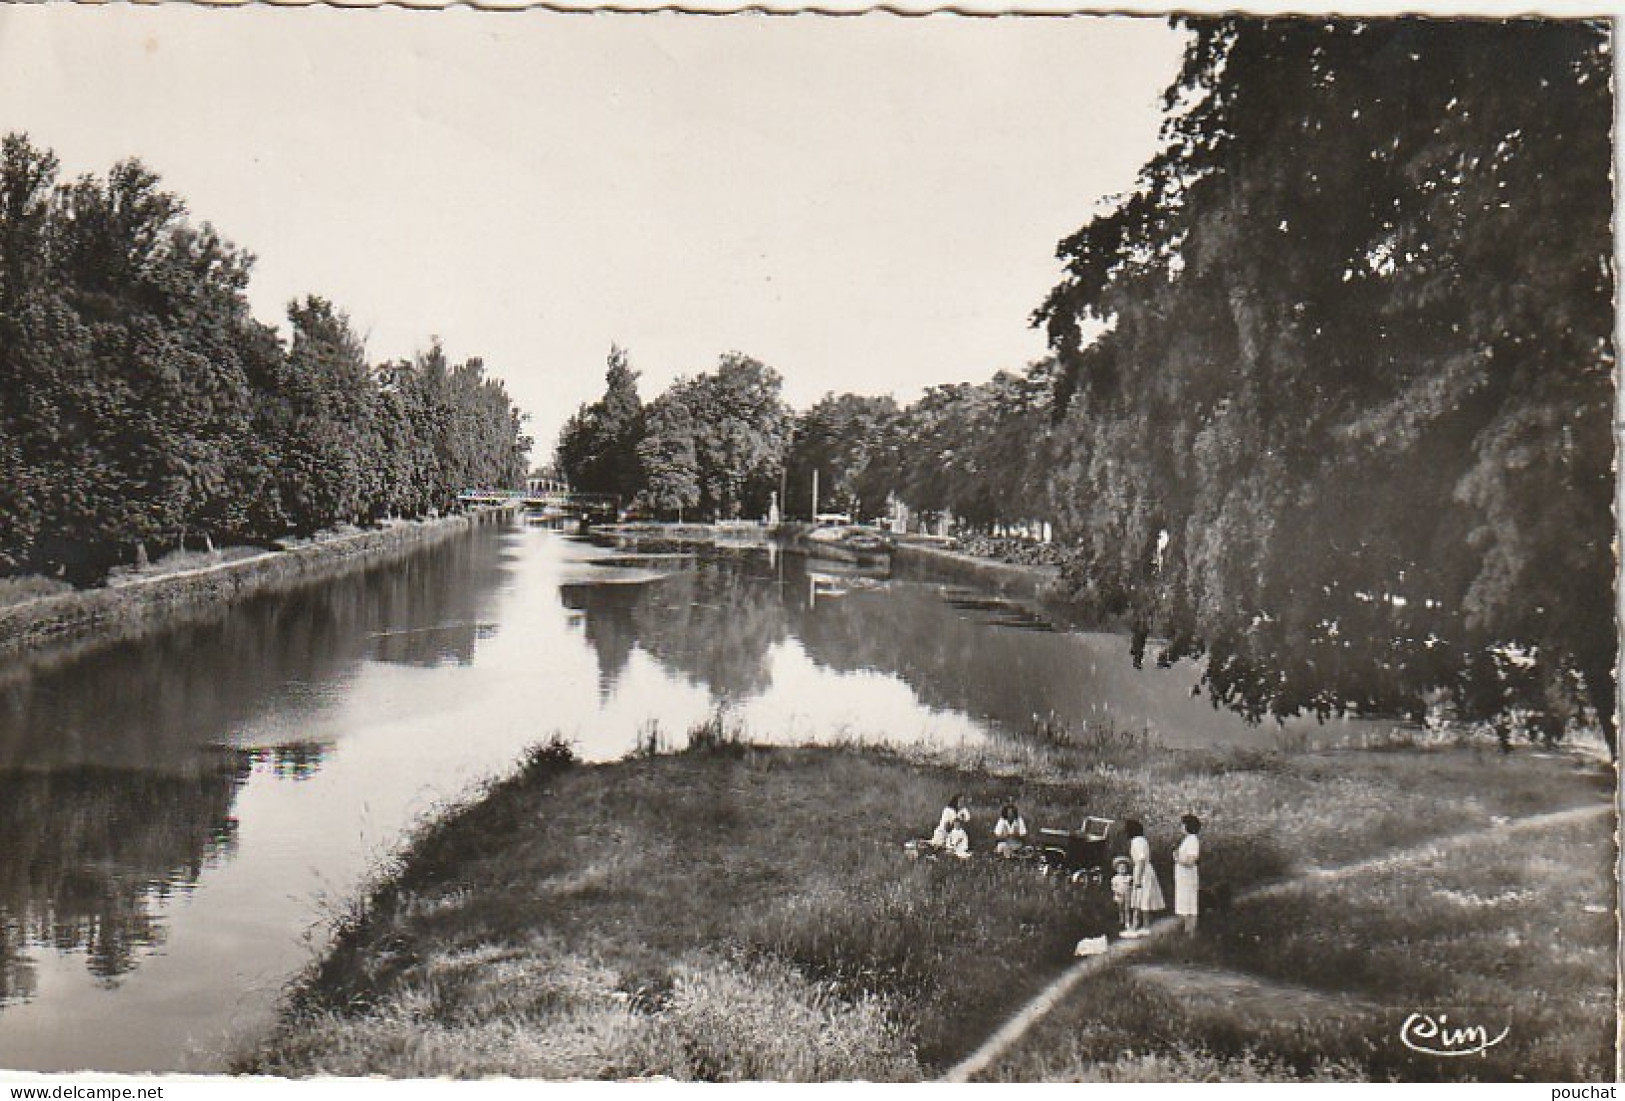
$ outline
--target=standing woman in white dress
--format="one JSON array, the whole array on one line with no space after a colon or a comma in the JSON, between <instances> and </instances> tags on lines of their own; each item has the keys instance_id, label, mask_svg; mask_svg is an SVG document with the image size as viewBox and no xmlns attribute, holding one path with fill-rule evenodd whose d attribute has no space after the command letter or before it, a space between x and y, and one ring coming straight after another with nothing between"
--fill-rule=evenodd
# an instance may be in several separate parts
<instances>
[{"instance_id":1,"label":"standing woman in white dress","mask_svg":"<svg viewBox=\"0 0 1625 1101\"><path fill-rule=\"evenodd\" d=\"M1151 850L1141 822L1136 819L1127 819L1125 823L1125 832L1130 839L1129 856L1132 863L1132 885L1130 897L1135 927L1124 931L1123 936L1130 939L1142 938L1148 935L1153 914L1166 909L1166 902L1151 861Z\"/></svg>"},{"instance_id":2,"label":"standing woman in white dress","mask_svg":"<svg viewBox=\"0 0 1625 1101\"><path fill-rule=\"evenodd\" d=\"M1174 913L1183 919L1186 934L1194 934L1197 928L1199 909L1199 872L1200 844L1198 835L1201 829L1200 818L1187 813L1180 818L1185 835L1174 851Z\"/></svg>"}]
</instances>

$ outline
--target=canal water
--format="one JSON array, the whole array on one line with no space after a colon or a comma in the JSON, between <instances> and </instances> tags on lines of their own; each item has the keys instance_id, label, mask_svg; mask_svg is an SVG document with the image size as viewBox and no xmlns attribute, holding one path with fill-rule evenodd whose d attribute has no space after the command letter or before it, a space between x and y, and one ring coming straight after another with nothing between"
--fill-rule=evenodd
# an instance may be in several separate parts
<instances>
[{"instance_id":1,"label":"canal water","mask_svg":"<svg viewBox=\"0 0 1625 1101\"><path fill-rule=\"evenodd\" d=\"M377 570L245 603L156 636L53 665L0 670L0 1067L25 1070L220 1071L234 1046L266 1025L282 986L312 958L359 887L415 823L511 767L527 745L560 734L587 760L617 759L652 729L679 746L687 728L721 711L756 739L795 742L856 738L960 744L1030 732L1036 715L1147 728L1168 744L1270 738L1192 697L1193 668L1133 670L1123 637L1060 630L1040 615L960 587L874 577L759 548L635 556L546 529L490 526Z\"/></svg>"}]
</instances>

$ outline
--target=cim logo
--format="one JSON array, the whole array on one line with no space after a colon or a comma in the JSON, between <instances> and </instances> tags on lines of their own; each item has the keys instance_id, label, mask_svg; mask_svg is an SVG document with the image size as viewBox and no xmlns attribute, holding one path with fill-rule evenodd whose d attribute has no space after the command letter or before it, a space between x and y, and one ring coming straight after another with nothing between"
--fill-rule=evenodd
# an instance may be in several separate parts
<instances>
[{"instance_id":1,"label":"cim logo","mask_svg":"<svg viewBox=\"0 0 1625 1101\"><path fill-rule=\"evenodd\" d=\"M1406 1017L1399 1030L1400 1041L1410 1050L1427 1055L1447 1057L1482 1055L1490 1048L1503 1041L1510 1032L1510 1023L1492 1036L1488 1028L1479 1024L1452 1023L1448 1014L1442 1012L1437 1015L1421 1012L1414 1012Z\"/></svg>"}]
</instances>

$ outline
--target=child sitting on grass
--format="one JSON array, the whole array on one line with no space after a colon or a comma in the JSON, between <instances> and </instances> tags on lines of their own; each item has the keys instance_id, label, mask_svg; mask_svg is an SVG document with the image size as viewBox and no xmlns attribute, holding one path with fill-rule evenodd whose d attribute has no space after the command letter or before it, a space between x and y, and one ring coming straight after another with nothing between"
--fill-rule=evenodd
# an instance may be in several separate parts
<instances>
[{"instance_id":1,"label":"child sitting on grass","mask_svg":"<svg viewBox=\"0 0 1625 1101\"><path fill-rule=\"evenodd\" d=\"M946 835L945 853L963 859L967 859L971 856L968 837L963 821L957 820L952 823Z\"/></svg>"},{"instance_id":2,"label":"child sitting on grass","mask_svg":"<svg viewBox=\"0 0 1625 1101\"><path fill-rule=\"evenodd\" d=\"M1118 907L1121 928L1126 929L1130 927L1132 914L1131 899L1133 880L1131 872L1132 864L1126 856L1119 856L1113 860L1114 873L1110 882L1112 896Z\"/></svg>"}]
</instances>

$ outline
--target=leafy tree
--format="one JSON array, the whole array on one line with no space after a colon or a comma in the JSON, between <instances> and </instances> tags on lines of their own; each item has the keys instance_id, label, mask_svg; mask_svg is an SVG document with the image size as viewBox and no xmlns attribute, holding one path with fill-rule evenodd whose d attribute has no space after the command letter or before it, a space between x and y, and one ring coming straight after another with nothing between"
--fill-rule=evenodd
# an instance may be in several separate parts
<instances>
[{"instance_id":1,"label":"leafy tree","mask_svg":"<svg viewBox=\"0 0 1625 1101\"><path fill-rule=\"evenodd\" d=\"M659 514L681 516L684 511L696 508L700 502L699 466L695 450L695 424L681 386L675 386L650 404L647 411L645 436L638 445L639 462L645 473L646 483L638 498L639 504Z\"/></svg>"},{"instance_id":2,"label":"leafy tree","mask_svg":"<svg viewBox=\"0 0 1625 1101\"><path fill-rule=\"evenodd\" d=\"M52 199L60 165L52 152L35 148L25 135L13 133L0 140L0 261L0 305L10 314L31 296L51 287L56 273L51 262L51 233Z\"/></svg>"},{"instance_id":3,"label":"leafy tree","mask_svg":"<svg viewBox=\"0 0 1625 1101\"><path fill-rule=\"evenodd\" d=\"M775 371L750 357L733 351L722 356L714 373L699 376L681 388L679 399L687 405L693 426L694 449L702 510L721 519L763 514L777 489L790 428L790 411L781 398L782 380Z\"/></svg>"},{"instance_id":4,"label":"leafy tree","mask_svg":"<svg viewBox=\"0 0 1625 1101\"><path fill-rule=\"evenodd\" d=\"M1560 725L1590 705L1611 732L1613 635L1609 542L1612 277L1609 268L1608 29L1587 23L1194 19L1185 67L1168 94L1164 150L1145 167L1136 190L1059 246L1067 275L1038 312L1061 364L1055 493L1059 521L1076 548L1073 575L1082 597L1172 641L1163 656L1204 651L1214 698L1253 715L1417 707L1430 688L1449 687L1470 716L1521 701ZM1493 654L1513 654L1539 669L1515 692ZM1105 326L1106 336L1085 347L1086 321Z\"/></svg>"},{"instance_id":5,"label":"leafy tree","mask_svg":"<svg viewBox=\"0 0 1625 1101\"><path fill-rule=\"evenodd\" d=\"M604 396L599 401L582 407L562 428L555 454L555 464L574 488L586 492L614 494L628 502L645 487L645 475L639 455L639 446L645 435L645 412L636 387L638 374L630 368L627 353L616 345L609 353Z\"/></svg>"},{"instance_id":6,"label":"leafy tree","mask_svg":"<svg viewBox=\"0 0 1625 1101\"><path fill-rule=\"evenodd\" d=\"M877 502L893 495L917 512L929 515L951 514L962 527L988 530L1040 522L1050 515L1050 402L1055 387L1053 362L1046 360L1021 373L999 372L988 383L940 385L928 388L919 400L900 411L871 418L860 435L862 466L851 480L865 501Z\"/></svg>"},{"instance_id":7,"label":"leafy tree","mask_svg":"<svg viewBox=\"0 0 1625 1101\"><path fill-rule=\"evenodd\" d=\"M274 390L282 408L282 421L272 429L276 443L278 495L287 521L295 531L307 534L339 522L352 522L361 517L372 486L367 478L379 445L375 434L377 395L362 343L345 316L324 299L312 296L289 305L288 315L293 336Z\"/></svg>"},{"instance_id":8,"label":"leafy tree","mask_svg":"<svg viewBox=\"0 0 1625 1101\"><path fill-rule=\"evenodd\" d=\"M9 208L23 212L10 222L4 242L9 373L9 458L34 485L38 519L31 549L10 558L57 568L78 580L90 580L129 549L177 543L198 518L223 518L228 478L247 426L248 391L235 340L248 319L242 293L251 260L205 226L195 230L182 220L182 201L158 188L157 177L134 160L121 163L102 181L88 175L45 196L45 161L15 136L7 142ZM33 286L17 285L18 272L33 272Z\"/></svg>"},{"instance_id":9,"label":"leafy tree","mask_svg":"<svg viewBox=\"0 0 1625 1101\"><path fill-rule=\"evenodd\" d=\"M803 506L811 507L812 472L819 472L819 512L831 508L853 514L878 511L884 503L884 494L877 499L863 497L859 490L859 479L881 437L882 427L899 412L895 400L888 396L871 397L852 394L829 394L794 420L785 463L787 500L780 503L786 515L798 514Z\"/></svg>"},{"instance_id":10,"label":"leafy tree","mask_svg":"<svg viewBox=\"0 0 1625 1101\"><path fill-rule=\"evenodd\" d=\"M450 505L463 485L515 482L530 444L505 389L475 359L451 368L438 349L407 371L373 371L341 311L311 297L290 307L291 346L250 315L245 293L253 260L207 225L188 222L183 202L136 160L116 164L108 175L58 183L56 158L14 133L0 142L0 571L47 570L90 584L119 562L201 537L251 539L395 513L414 515Z\"/></svg>"}]
</instances>

